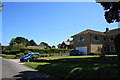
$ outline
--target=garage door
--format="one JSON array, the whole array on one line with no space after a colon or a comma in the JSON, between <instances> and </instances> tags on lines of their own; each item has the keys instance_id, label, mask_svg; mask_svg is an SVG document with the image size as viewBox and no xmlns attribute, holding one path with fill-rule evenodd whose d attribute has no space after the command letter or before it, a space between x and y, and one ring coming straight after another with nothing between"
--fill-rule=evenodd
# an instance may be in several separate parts
<instances>
[{"instance_id":1,"label":"garage door","mask_svg":"<svg viewBox=\"0 0 120 80\"><path fill-rule=\"evenodd\" d=\"M76 47L76 51L77 50L81 51L84 55L87 55L87 47Z\"/></svg>"}]
</instances>

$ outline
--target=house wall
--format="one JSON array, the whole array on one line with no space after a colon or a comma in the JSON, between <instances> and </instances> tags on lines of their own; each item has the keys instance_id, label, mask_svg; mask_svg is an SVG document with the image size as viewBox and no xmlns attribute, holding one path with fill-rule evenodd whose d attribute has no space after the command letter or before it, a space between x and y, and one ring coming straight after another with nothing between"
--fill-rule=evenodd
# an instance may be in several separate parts
<instances>
[{"instance_id":1,"label":"house wall","mask_svg":"<svg viewBox=\"0 0 120 80\"><path fill-rule=\"evenodd\" d=\"M114 47L115 49L114 41L109 40L112 38L110 37L114 37L114 39L116 35L107 35L109 36L104 35L92 34L81 34L83 35L74 36L73 39L73 48L76 49L76 47L83 47L87 46L87 53L92 53L98 51L98 48L101 48L101 52L104 53L116 53L114 52L116 51L111 51L111 47L112 49L113 50ZM78 39L80 36L84 37L85 40L83 41L78 41ZM98 36L99 38L99 40L94 40L94 36ZM106 51L105 49L106 47Z\"/></svg>"},{"instance_id":2,"label":"house wall","mask_svg":"<svg viewBox=\"0 0 120 80\"><path fill-rule=\"evenodd\" d=\"M87 47L87 53L91 52L90 51L90 41L91 43L90 39L90 35L88 34L82 34L84 35L74 36L73 39L73 48L76 49L76 47ZM79 36L80 37L84 37L85 40L83 41L78 41Z\"/></svg>"},{"instance_id":3,"label":"house wall","mask_svg":"<svg viewBox=\"0 0 120 80\"><path fill-rule=\"evenodd\" d=\"M93 53L100 54L99 52L101 52L103 47L103 44L91 44L91 52L89 53Z\"/></svg>"}]
</instances>

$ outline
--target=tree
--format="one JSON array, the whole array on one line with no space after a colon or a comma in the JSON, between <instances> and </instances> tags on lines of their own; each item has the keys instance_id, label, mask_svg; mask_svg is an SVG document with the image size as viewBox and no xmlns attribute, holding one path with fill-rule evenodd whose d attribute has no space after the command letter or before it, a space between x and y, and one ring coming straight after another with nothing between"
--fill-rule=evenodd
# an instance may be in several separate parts
<instances>
[{"instance_id":1,"label":"tree","mask_svg":"<svg viewBox=\"0 0 120 80\"><path fill-rule=\"evenodd\" d=\"M101 0L96 0L96 2L100 3L103 7L105 11L105 15L104 15L106 20L108 23L119 22L120 20L120 13L119 15L120 11L120 5L119 7L120 3L120 2L98 2Z\"/></svg>"},{"instance_id":2,"label":"tree","mask_svg":"<svg viewBox=\"0 0 120 80\"><path fill-rule=\"evenodd\" d=\"M118 66L120 69L120 34L118 34L115 38L115 40L114 40L116 52L118 53Z\"/></svg>"},{"instance_id":3,"label":"tree","mask_svg":"<svg viewBox=\"0 0 120 80\"><path fill-rule=\"evenodd\" d=\"M15 39L16 38L12 38L9 44L11 45L9 46L11 46L15 44L16 44Z\"/></svg>"},{"instance_id":4,"label":"tree","mask_svg":"<svg viewBox=\"0 0 120 80\"><path fill-rule=\"evenodd\" d=\"M19 44L23 43L24 44L28 43L28 40L23 37L16 37L14 41Z\"/></svg>"},{"instance_id":5,"label":"tree","mask_svg":"<svg viewBox=\"0 0 120 80\"><path fill-rule=\"evenodd\" d=\"M53 44L52 48L56 48Z\"/></svg>"},{"instance_id":6,"label":"tree","mask_svg":"<svg viewBox=\"0 0 120 80\"><path fill-rule=\"evenodd\" d=\"M37 46L37 44L33 41L35 40L30 40L27 45L28 46Z\"/></svg>"},{"instance_id":7,"label":"tree","mask_svg":"<svg viewBox=\"0 0 120 80\"><path fill-rule=\"evenodd\" d=\"M23 37L15 37L17 38L12 38L9 44L11 45L9 46L13 46L15 44L20 44L27 45L28 41L28 39L26 39Z\"/></svg>"},{"instance_id":8,"label":"tree","mask_svg":"<svg viewBox=\"0 0 120 80\"><path fill-rule=\"evenodd\" d=\"M45 48L51 48L47 43L43 42L42 41L39 45L44 47Z\"/></svg>"},{"instance_id":9,"label":"tree","mask_svg":"<svg viewBox=\"0 0 120 80\"><path fill-rule=\"evenodd\" d=\"M0 8L4 6L0 1ZM1 12L4 10L0 9L0 13Z\"/></svg>"}]
</instances>

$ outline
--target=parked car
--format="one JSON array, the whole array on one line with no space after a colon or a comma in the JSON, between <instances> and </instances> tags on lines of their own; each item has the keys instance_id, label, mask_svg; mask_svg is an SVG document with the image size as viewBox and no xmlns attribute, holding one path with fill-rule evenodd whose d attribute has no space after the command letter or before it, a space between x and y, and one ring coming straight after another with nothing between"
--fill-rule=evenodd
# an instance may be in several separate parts
<instances>
[{"instance_id":1,"label":"parked car","mask_svg":"<svg viewBox=\"0 0 120 80\"><path fill-rule=\"evenodd\" d=\"M30 53L20 58L20 61L23 62L29 62L33 55L41 56L40 55L39 53Z\"/></svg>"},{"instance_id":2,"label":"parked car","mask_svg":"<svg viewBox=\"0 0 120 80\"><path fill-rule=\"evenodd\" d=\"M83 55L82 52L81 52L78 50L71 50L70 52L70 56L78 56Z\"/></svg>"}]
</instances>

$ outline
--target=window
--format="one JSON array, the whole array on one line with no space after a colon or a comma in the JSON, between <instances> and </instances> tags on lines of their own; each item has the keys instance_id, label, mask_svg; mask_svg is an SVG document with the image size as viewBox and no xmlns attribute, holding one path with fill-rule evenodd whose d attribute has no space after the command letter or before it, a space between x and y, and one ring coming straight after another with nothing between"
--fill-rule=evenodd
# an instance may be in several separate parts
<instances>
[{"instance_id":1,"label":"window","mask_svg":"<svg viewBox=\"0 0 120 80\"><path fill-rule=\"evenodd\" d=\"M110 41L114 41L114 38L112 37L111 36Z\"/></svg>"},{"instance_id":2,"label":"window","mask_svg":"<svg viewBox=\"0 0 120 80\"><path fill-rule=\"evenodd\" d=\"M115 47L110 47L110 51L112 52L115 52Z\"/></svg>"},{"instance_id":3,"label":"window","mask_svg":"<svg viewBox=\"0 0 120 80\"><path fill-rule=\"evenodd\" d=\"M79 36L78 41L84 41L85 40L84 37L80 37Z\"/></svg>"},{"instance_id":4,"label":"window","mask_svg":"<svg viewBox=\"0 0 120 80\"><path fill-rule=\"evenodd\" d=\"M105 51L107 51L107 47L105 45L104 50Z\"/></svg>"},{"instance_id":5,"label":"window","mask_svg":"<svg viewBox=\"0 0 120 80\"><path fill-rule=\"evenodd\" d=\"M98 36L94 36L94 40L99 41L99 37Z\"/></svg>"},{"instance_id":6,"label":"window","mask_svg":"<svg viewBox=\"0 0 120 80\"><path fill-rule=\"evenodd\" d=\"M104 38L104 41L106 41L106 38Z\"/></svg>"}]
</instances>

